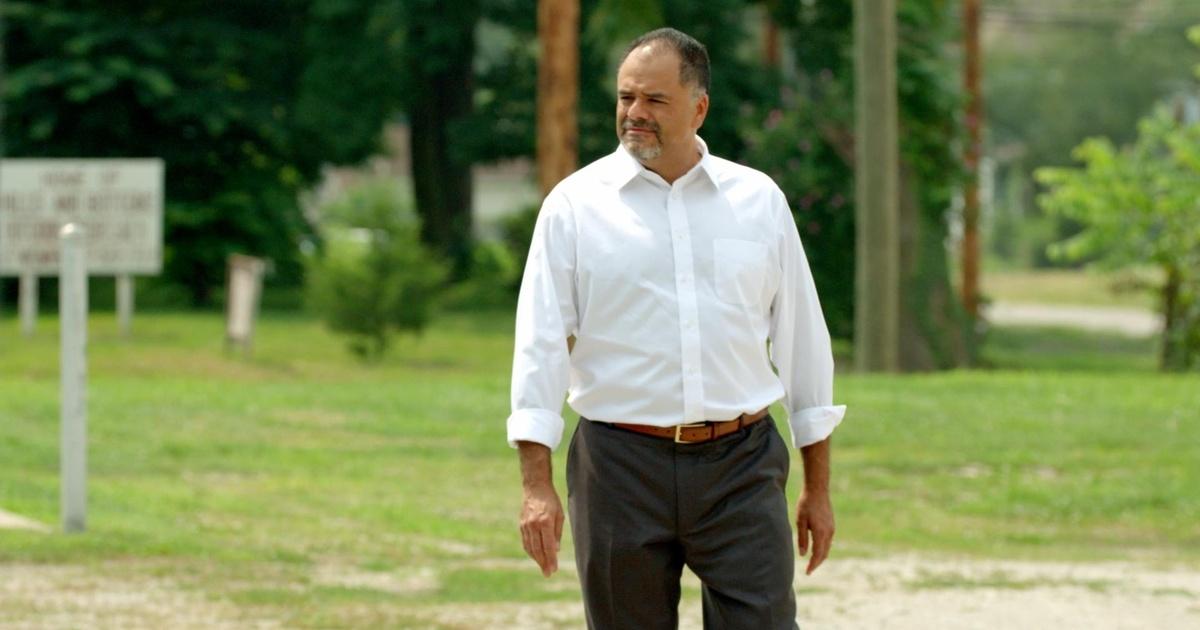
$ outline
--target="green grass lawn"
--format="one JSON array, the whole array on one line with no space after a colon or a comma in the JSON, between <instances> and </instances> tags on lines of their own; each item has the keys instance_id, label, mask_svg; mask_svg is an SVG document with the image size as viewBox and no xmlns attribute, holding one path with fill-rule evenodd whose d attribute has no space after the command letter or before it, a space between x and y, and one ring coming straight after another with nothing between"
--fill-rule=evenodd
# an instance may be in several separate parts
<instances>
[{"instance_id":1,"label":"green grass lawn","mask_svg":"<svg viewBox=\"0 0 1200 630\"><path fill-rule=\"evenodd\" d=\"M511 314L446 315L421 338L400 340L380 365L360 365L318 323L303 317L266 315L251 360L223 352L221 318L206 314L139 314L132 341L119 340L112 315L94 315L90 331L89 530L81 536L0 530L0 563L78 564L117 578L136 574L165 576L207 597L233 602L244 615L277 619L290 627L416 626L419 606L460 602L578 600L569 576L544 580L522 553L516 522L520 493L516 454L504 444L511 346ZM1154 344L1096 335L1037 329L992 331L986 353L993 369L904 376L839 376L836 398L851 408L834 441L834 494L839 528L835 557L910 551L1043 559L1126 559L1200 565L1200 377L1152 373ZM0 507L54 525L58 517L58 395L56 322L44 317L35 339L21 339L10 316L0 320ZM798 456L789 488L793 500L800 485ZM372 578L410 576L398 585Z\"/></svg>"}]
</instances>

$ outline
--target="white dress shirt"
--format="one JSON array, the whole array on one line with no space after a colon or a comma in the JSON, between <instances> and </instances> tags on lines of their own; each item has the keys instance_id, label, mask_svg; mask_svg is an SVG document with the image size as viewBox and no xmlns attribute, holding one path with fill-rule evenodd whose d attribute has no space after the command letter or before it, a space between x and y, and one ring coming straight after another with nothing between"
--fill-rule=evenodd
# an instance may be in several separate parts
<instances>
[{"instance_id":1,"label":"white dress shirt","mask_svg":"<svg viewBox=\"0 0 1200 630\"><path fill-rule=\"evenodd\" d=\"M711 155L698 137L701 160L671 185L641 164L622 147L567 177L547 196L537 218L519 296L511 393L512 412L507 421L508 442L533 441L556 449L563 434L562 402L565 393L570 407L587 419L664 426L735 418L784 398L794 446L799 447L826 439L843 418L846 407L832 405L834 367L829 336L808 264L784 195L766 174ZM568 353L567 336L577 339Z\"/></svg>"}]
</instances>

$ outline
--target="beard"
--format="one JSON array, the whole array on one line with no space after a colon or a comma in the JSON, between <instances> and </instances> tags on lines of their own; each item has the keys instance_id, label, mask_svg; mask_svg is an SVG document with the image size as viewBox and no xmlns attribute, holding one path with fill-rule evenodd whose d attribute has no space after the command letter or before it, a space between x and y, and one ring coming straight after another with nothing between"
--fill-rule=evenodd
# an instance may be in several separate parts
<instances>
[{"instance_id":1,"label":"beard","mask_svg":"<svg viewBox=\"0 0 1200 630\"><path fill-rule=\"evenodd\" d=\"M652 161L661 156L663 150L660 126L656 123L626 119L622 124L622 130L621 143L634 157L643 162ZM649 144L644 136L630 136L628 132L631 127L636 127L652 131L654 136L654 142Z\"/></svg>"}]
</instances>

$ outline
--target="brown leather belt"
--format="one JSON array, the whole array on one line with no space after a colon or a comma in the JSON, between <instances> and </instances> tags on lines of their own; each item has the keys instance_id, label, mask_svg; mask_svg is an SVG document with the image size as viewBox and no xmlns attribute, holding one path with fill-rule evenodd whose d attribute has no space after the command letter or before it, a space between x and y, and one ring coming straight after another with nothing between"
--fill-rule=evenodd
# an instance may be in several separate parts
<instances>
[{"instance_id":1,"label":"brown leather belt","mask_svg":"<svg viewBox=\"0 0 1200 630\"><path fill-rule=\"evenodd\" d=\"M613 422L613 426L638 433L666 439L672 439L678 443L701 443L713 440L735 432L756 422L767 416L769 408L764 408L757 412L744 414L737 418L726 421L713 421L664 427Z\"/></svg>"}]
</instances>

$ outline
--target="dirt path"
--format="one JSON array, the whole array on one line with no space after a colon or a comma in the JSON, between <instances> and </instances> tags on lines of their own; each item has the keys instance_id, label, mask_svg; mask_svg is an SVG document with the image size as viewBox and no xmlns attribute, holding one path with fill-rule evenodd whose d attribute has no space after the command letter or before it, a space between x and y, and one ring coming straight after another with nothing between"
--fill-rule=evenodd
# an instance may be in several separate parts
<instances>
[{"instance_id":1,"label":"dirt path","mask_svg":"<svg viewBox=\"0 0 1200 630\"><path fill-rule=\"evenodd\" d=\"M1130 564L1079 564L1002 561L962 561L932 560L911 556L874 560L844 560L831 564L822 576L811 578L813 589L828 589L800 596L801 619L808 619L812 628L1044 628L1065 629L1138 628L1173 629L1200 628L1200 571L1157 571Z\"/></svg>"},{"instance_id":2,"label":"dirt path","mask_svg":"<svg viewBox=\"0 0 1200 630\"><path fill-rule=\"evenodd\" d=\"M1150 311L1132 308L1033 304L997 302L988 306L985 311L985 318L997 325L1024 326L1058 326L1098 331L1113 331L1135 336L1150 336L1160 333L1162 324L1158 315Z\"/></svg>"},{"instance_id":3,"label":"dirt path","mask_svg":"<svg viewBox=\"0 0 1200 630\"><path fill-rule=\"evenodd\" d=\"M149 575L152 567L123 567L143 570L133 575L114 576L90 567L67 565L0 564L0 628L7 630L143 629L218 630L239 630L245 628L279 628L276 623L244 620L231 603L209 599L204 594L183 589L170 580Z\"/></svg>"},{"instance_id":4,"label":"dirt path","mask_svg":"<svg viewBox=\"0 0 1200 630\"><path fill-rule=\"evenodd\" d=\"M1200 628L1200 570L1158 570L1127 563L1082 564L930 559L912 555L873 559L845 559L832 561L811 577L797 577L799 615L802 629L881 629L902 630L1019 628L1065 630L1144 629L1167 630ZM481 627L528 630L583 627L581 604L560 602L544 604L463 605L427 607L420 612L432 627L461 628ZM685 595L681 608L681 630L697 630L702 628L697 580L689 574L685 580ZM572 566L564 569L574 579Z\"/></svg>"},{"instance_id":5,"label":"dirt path","mask_svg":"<svg viewBox=\"0 0 1200 630\"><path fill-rule=\"evenodd\" d=\"M813 577L797 577L799 617L803 629L869 629L1010 628L1066 630L1144 629L1167 630L1200 628L1200 569L1160 569L1132 563L1086 563L956 560L912 555L867 559L833 559ZM168 579L151 575L164 569L142 572L127 566L137 576L114 578L80 566L0 565L0 626L6 629L109 628L283 628L287 624L248 618L231 602L179 587ZM584 627L573 566L569 565L545 584L548 591L569 591L569 599L544 603L414 604L414 595L438 588L438 575L428 567L411 569L423 579L406 581L404 570L382 573L357 586L370 590L381 582L394 597L375 601L381 618L413 619L398 628L477 628L527 630ZM701 629L698 579L686 574L680 626L683 630ZM534 567L510 561L486 561L485 565L508 569ZM405 597L392 587L406 584L416 589Z\"/></svg>"}]
</instances>

